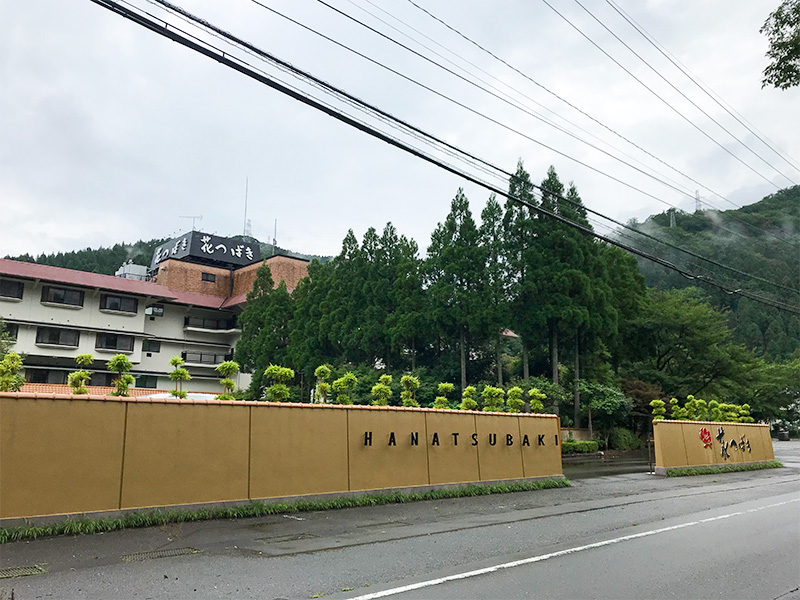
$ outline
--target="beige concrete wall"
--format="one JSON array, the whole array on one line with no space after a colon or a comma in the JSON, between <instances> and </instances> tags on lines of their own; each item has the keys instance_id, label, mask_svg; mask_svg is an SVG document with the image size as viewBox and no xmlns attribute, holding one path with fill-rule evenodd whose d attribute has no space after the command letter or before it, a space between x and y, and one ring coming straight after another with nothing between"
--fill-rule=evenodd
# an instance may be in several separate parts
<instances>
[{"instance_id":1,"label":"beige concrete wall","mask_svg":"<svg viewBox=\"0 0 800 600\"><path fill-rule=\"evenodd\" d=\"M656 467L662 470L679 467L719 465L768 461L775 459L768 425L762 424L658 420L653 422ZM711 435L711 446L706 448L701 436L701 431L704 427ZM727 443L727 456L723 456L722 443ZM717 439L721 427L723 431L722 440Z\"/></svg>"},{"instance_id":2,"label":"beige concrete wall","mask_svg":"<svg viewBox=\"0 0 800 600\"><path fill-rule=\"evenodd\" d=\"M551 415L506 414L375 407L176 400L155 401L97 396L76 400L67 394L0 393L0 519L164 506L498 480L561 475L561 461L558 419Z\"/></svg>"}]
</instances>

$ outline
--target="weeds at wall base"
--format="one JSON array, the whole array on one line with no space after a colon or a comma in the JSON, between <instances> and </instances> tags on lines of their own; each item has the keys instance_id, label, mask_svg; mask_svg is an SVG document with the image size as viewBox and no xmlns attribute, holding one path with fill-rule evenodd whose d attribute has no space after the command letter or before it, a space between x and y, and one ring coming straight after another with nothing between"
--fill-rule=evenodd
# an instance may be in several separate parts
<instances>
[{"instance_id":1,"label":"weeds at wall base","mask_svg":"<svg viewBox=\"0 0 800 600\"><path fill-rule=\"evenodd\" d=\"M776 468L782 468L783 464L778 459L761 463L742 463L716 466L690 467L681 467L669 469L665 474L669 477L674 477L689 476L735 472L748 471Z\"/></svg>"},{"instance_id":2,"label":"weeds at wall base","mask_svg":"<svg viewBox=\"0 0 800 600\"><path fill-rule=\"evenodd\" d=\"M526 482L485 486L478 485L459 488L434 490L416 493L406 493L400 492L340 498L321 501L302 501L279 503L256 501L233 507L219 507L188 510L160 510L130 513L120 517L93 519L89 518L69 519L59 523L36 526L24 526L9 528L0 528L0 544L60 535L84 535L177 523L221 519L251 518L278 514L373 506L486 495L570 487L572 483L564 477Z\"/></svg>"}]
</instances>

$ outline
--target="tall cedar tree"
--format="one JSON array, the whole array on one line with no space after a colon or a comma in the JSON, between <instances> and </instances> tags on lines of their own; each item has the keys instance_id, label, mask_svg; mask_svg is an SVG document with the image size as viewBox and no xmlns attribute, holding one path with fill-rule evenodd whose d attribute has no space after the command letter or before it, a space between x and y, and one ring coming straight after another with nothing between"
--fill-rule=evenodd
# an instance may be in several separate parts
<instances>
[{"instance_id":1,"label":"tall cedar tree","mask_svg":"<svg viewBox=\"0 0 800 600\"><path fill-rule=\"evenodd\" d=\"M467 368L468 340L471 334L478 334L480 329L480 283L482 275L482 251L478 242L478 231L470 210L468 200L460 188L451 204L451 209L444 222L439 224L433 233L426 263L432 319L435 327L443 336L456 344L460 355L461 389L467 386Z\"/></svg>"},{"instance_id":2,"label":"tall cedar tree","mask_svg":"<svg viewBox=\"0 0 800 600\"><path fill-rule=\"evenodd\" d=\"M254 398L263 398L265 385L264 372L271 363L284 364L289 361L288 351L289 341L289 325L293 311L293 305L284 280L275 289L269 266L265 263L258 269L253 289L247 296L247 303L239 319L239 325L243 329L235 350L235 357L244 372L253 373L248 395Z\"/></svg>"},{"instance_id":3,"label":"tall cedar tree","mask_svg":"<svg viewBox=\"0 0 800 600\"><path fill-rule=\"evenodd\" d=\"M503 387L503 380L501 332L507 325L509 318L509 308L507 298L505 267L506 263L503 248L503 210L492 193L481 215L482 222L479 231L479 242L483 252L484 265L481 286L482 305L481 326L485 328L484 335L493 343L498 386Z\"/></svg>"},{"instance_id":4,"label":"tall cedar tree","mask_svg":"<svg viewBox=\"0 0 800 600\"><path fill-rule=\"evenodd\" d=\"M502 244L505 258L505 283L510 312L513 317L509 322L509 327L521 337L523 377L526 383L530 376L529 357L530 349L536 345L542 325L541 314L536 307L537 290L535 272L542 261L540 250L536 244L535 211L509 198L504 205ZM509 181L509 194L534 206L538 204L533 195L533 184L520 159L516 171Z\"/></svg>"}]
</instances>

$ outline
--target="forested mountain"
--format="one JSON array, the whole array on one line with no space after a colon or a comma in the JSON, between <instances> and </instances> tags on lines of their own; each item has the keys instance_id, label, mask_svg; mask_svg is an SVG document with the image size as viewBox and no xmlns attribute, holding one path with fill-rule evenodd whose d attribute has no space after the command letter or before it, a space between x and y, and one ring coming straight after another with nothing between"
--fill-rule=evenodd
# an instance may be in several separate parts
<instances>
[{"instance_id":1,"label":"forested mountain","mask_svg":"<svg viewBox=\"0 0 800 600\"><path fill-rule=\"evenodd\" d=\"M82 250L49 254L41 254L35 257L28 254L4 257L9 259L72 269L102 274L113 275L122 264L129 261L135 264L149 266L156 247L169 240L167 238L144 241L139 241L133 244L117 244L109 248L100 247L96 249L88 248ZM267 257L277 254L291 256L308 260L317 259L324 263L329 257L299 253L284 249L275 245L260 242L254 238L249 238L249 242L258 243L261 249L262 257ZM244 236L233 236L234 240Z\"/></svg>"},{"instance_id":2,"label":"forested mountain","mask_svg":"<svg viewBox=\"0 0 800 600\"><path fill-rule=\"evenodd\" d=\"M628 231L619 233L619 240L685 268L689 272L706 276L732 290L746 290L782 304L800 306L800 208L800 186L795 186L766 197L761 201L736 210L722 211L700 211L690 214L671 210L651 217L641 224L631 223L636 229L718 263L714 264L689 255ZM706 291L714 306L728 312L734 341L743 344L760 356L776 359L786 359L800 347L800 316L764 305L739 294L731 294L698 280L692 280L640 257L639 266L648 286L663 290L697 286Z\"/></svg>"}]
</instances>

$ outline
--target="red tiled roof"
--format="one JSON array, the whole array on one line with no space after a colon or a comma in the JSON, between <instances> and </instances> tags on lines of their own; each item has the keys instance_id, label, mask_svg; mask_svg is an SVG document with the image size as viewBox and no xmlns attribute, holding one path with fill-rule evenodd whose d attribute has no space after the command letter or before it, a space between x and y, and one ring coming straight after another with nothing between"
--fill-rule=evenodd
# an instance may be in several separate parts
<instances>
[{"instance_id":1,"label":"red tiled roof","mask_svg":"<svg viewBox=\"0 0 800 600\"><path fill-rule=\"evenodd\" d=\"M29 279L39 279L44 281L88 287L146 296L150 296L167 299L172 299L176 297L175 293L165 287L155 283L80 271L76 270L4 259L0 259L0 274Z\"/></svg>"}]
</instances>

